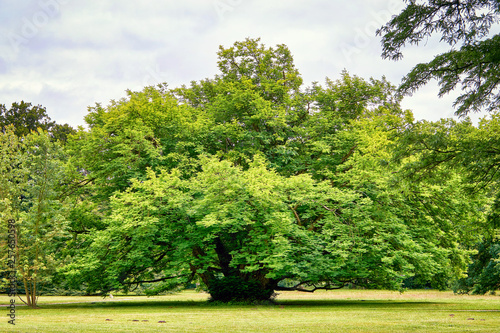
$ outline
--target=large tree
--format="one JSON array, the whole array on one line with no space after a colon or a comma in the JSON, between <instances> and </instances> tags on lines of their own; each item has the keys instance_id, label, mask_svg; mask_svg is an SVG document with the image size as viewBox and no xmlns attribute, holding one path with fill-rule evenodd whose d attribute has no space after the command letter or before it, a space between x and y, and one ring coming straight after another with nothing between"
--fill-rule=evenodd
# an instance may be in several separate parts
<instances>
[{"instance_id":1,"label":"large tree","mask_svg":"<svg viewBox=\"0 0 500 333\"><path fill-rule=\"evenodd\" d=\"M168 91L165 86L145 88L142 92L129 92L127 98L104 107L97 105L86 118L90 130L82 130L67 144L89 199L93 199L100 225L85 233L75 232L75 242L87 250L75 254L75 261L63 270L74 286L86 285L88 293L104 293L117 289L128 290L141 284L155 293L199 281L217 300L268 299L275 290L305 290L340 288L348 284L374 288L400 288L406 278L417 275L424 283L434 279L440 288L464 270L468 253L462 243L480 205L478 200L462 201L453 199L465 195L457 173L452 183L443 181L423 184L418 188L398 178L399 165L391 165L389 151L397 136L414 122L410 112L402 112L393 87L385 79L367 81L344 72L338 81L328 80L325 88L317 84L309 89L302 89L300 76L286 47L267 48L251 39L219 51L220 76Z\"/></svg>"},{"instance_id":2,"label":"large tree","mask_svg":"<svg viewBox=\"0 0 500 333\"><path fill-rule=\"evenodd\" d=\"M499 83L500 69L500 34L492 35L489 30L500 20L500 6L498 0L463 0L459 1L441 0L428 0L424 1L406 0L407 6L399 15L395 16L377 32L382 36L383 51L382 57L397 60L403 57L402 48L408 44L419 44L434 36L440 37L440 41L450 45L450 50L437 56L429 62L416 65L404 78L400 90L403 94L410 94L433 79L438 80L440 87L439 95L441 96L453 90L460 84L463 92L453 104L457 107L456 114L462 116L472 111L479 111L485 109L489 111L498 110L500 99Z\"/></svg>"}]
</instances>

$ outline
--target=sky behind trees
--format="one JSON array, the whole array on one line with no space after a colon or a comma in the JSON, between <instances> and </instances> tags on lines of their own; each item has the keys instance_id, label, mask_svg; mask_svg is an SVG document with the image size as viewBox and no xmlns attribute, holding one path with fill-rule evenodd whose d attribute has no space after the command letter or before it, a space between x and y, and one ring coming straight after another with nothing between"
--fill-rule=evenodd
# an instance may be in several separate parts
<instances>
[{"instance_id":1,"label":"sky behind trees","mask_svg":"<svg viewBox=\"0 0 500 333\"><path fill-rule=\"evenodd\" d=\"M171 88L218 74L216 53L220 45L227 47L240 39L261 37L261 42L269 46L285 44L289 47L306 86L315 80L324 84L325 76L336 80L343 69L356 76L380 78L383 74L394 84L399 84L402 77L417 63L429 61L433 56L446 50L446 45L440 45L437 40L430 39L424 47L404 49L404 60L397 62L382 59L380 41L374 32L404 7L402 0L304 1L223 0L155 1L131 1L105 0L91 3L72 0L32 0L26 1L0 0L2 8L0 15L0 102L7 105L22 100L45 106L50 117L59 123L68 123L73 126L82 125L88 107L98 102L107 105L110 100L125 97L125 89L141 90L144 86L167 82ZM403 107L412 109L417 119L435 120L453 115L452 103L456 95L438 99L436 84L430 84L411 97L404 98Z\"/></svg>"}]
</instances>

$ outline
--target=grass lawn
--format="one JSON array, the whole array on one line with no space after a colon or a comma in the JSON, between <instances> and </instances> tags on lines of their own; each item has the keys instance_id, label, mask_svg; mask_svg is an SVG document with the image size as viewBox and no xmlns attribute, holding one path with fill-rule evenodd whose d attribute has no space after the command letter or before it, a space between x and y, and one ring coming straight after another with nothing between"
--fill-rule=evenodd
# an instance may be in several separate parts
<instances>
[{"instance_id":1,"label":"grass lawn","mask_svg":"<svg viewBox=\"0 0 500 333\"><path fill-rule=\"evenodd\" d=\"M315 293L281 292L275 305L211 305L206 303L207 295L190 291L172 295L150 298L139 296L116 296L112 299L96 297L40 297L40 309L33 310L19 305L20 301L16 300L16 326L8 324L8 308L0 307L1 319L0 332L190 332L381 332L500 332L500 296L459 296L449 292L427 291L409 291L403 294L397 292L357 290L341 290ZM1 295L0 304L8 304L9 297Z\"/></svg>"}]
</instances>

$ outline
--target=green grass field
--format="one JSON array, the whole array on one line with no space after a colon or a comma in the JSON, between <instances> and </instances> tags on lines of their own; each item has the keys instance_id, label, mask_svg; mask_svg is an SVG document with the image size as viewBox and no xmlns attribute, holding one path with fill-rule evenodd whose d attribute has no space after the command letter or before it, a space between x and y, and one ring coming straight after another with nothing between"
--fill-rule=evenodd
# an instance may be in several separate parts
<instances>
[{"instance_id":1,"label":"green grass field","mask_svg":"<svg viewBox=\"0 0 500 333\"><path fill-rule=\"evenodd\" d=\"M275 305L212 305L206 303L207 295L188 291L183 293L151 298L139 296L116 296L112 299L96 297L40 297L40 309L33 310L19 305L20 300L16 300L16 326L8 325L7 308L0 307L5 314L0 325L0 332L231 332L436 332L500 332L500 296L459 296L449 292L427 291L409 291L403 294L397 292L356 290L341 290L315 293L281 292ZM9 304L8 296L0 296L0 304Z\"/></svg>"}]
</instances>

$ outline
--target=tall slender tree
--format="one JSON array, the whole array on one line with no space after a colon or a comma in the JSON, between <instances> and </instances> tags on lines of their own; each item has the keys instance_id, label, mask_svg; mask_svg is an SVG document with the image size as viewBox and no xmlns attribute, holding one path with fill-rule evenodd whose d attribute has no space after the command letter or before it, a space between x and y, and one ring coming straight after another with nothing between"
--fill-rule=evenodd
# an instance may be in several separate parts
<instances>
[{"instance_id":1,"label":"tall slender tree","mask_svg":"<svg viewBox=\"0 0 500 333\"><path fill-rule=\"evenodd\" d=\"M23 300L28 306L36 308L41 285L50 281L57 266L56 259L61 246L68 237L66 229L66 221L60 187L64 177L64 155L58 143L51 142L49 134L41 130L29 134L20 139L14 134L14 130L11 125L1 136L1 149L2 170L0 174L1 192L0 201L3 233L7 224L7 219L11 218L15 219L17 242L16 254L17 274L27 297Z\"/></svg>"}]
</instances>

